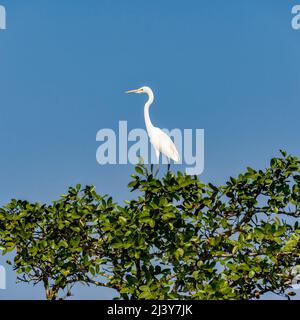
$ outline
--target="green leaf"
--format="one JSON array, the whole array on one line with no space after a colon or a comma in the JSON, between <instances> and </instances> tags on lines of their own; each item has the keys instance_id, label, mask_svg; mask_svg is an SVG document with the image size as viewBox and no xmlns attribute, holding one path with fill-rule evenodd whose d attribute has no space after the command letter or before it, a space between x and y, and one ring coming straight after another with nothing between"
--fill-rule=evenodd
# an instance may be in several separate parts
<instances>
[{"instance_id":1,"label":"green leaf","mask_svg":"<svg viewBox=\"0 0 300 320\"><path fill-rule=\"evenodd\" d=\"M143 174L143 171L141 167L137 166L136 165L135 170L136 172L141 175Z\"/></svg>"},{"instance_id":2,"label":"green leaf","mask_svg":"<svg viewBox=\"0 0 300 320\"><path fill-rule=\"evenodd\" d=\"M184 255L184 250L182 248L178 248L175 253L175 256L177 260Z\"/></svg>"},{"instance_id":3,"label":"green leaf","mask_svg":"<svg viewBox=\"0 0 300 320\"><path fill-rule=\"evenodd\" d=\"M119 218L119 222L122 224L126 224L127 223L127 219L125 217L121 216Z\"/></svg>"},{"instance_id":4,"label":"green leaf","mask_svg":"<svg viewBox=\"0 0 300 320\"><path fill-rule=\"evenodd\" d=\"M138 288L142 291L146 291L150 292L151 291L149 286L145 285L143 285Z\"/></svg>"},{"instance_id":5,"label":"green leaf","mask_svg":"<svg viewBox=\"0 0 300 320\"><path fill-rule=\"evenodd\" d=\"M237 252L239 248L237 245L235 246L234 246L232 250L232 254L235 255Z\"/></svg>"},{"instance_id":6,"label":"green leaf","mask_svg":"<svg viewBox=\"0 0 300 320\"><path fill-rule=\"evenodd\" d=\"M153 299L153 296L151 292L145 291L143 292L139 295L139 299L146 299L148 300Z\"/></svg>"}]
</instances>

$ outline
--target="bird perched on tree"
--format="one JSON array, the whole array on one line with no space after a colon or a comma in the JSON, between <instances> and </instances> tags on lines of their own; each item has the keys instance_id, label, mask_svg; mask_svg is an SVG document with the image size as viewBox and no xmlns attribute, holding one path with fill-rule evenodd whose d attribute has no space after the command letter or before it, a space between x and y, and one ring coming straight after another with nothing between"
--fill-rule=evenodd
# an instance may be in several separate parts
<instances>
[{"instance_id":1,"label":"bird perched on tree","mask_svg":"<svg viewBox=\"0 0 300 320\"><path fill-rule=\"evenodd\" d=\"M154 96L153 92L150 87L145 86L138 89L126 91L126 93L130 93L147 94L148 96L148 100L144 107L144 115L147 132L151 143L154 148L158 162L159 163L160 152L161 153L168 158L169 161L171 159L177 163L180 159L179 154L177 150L175 145L169 136L163 131L159 128L154 126L153 125L150 119L149 113L149 109L152 104L154 100ZM169 170L170 163L168 167Z\"/></svg>"}]
</instances>

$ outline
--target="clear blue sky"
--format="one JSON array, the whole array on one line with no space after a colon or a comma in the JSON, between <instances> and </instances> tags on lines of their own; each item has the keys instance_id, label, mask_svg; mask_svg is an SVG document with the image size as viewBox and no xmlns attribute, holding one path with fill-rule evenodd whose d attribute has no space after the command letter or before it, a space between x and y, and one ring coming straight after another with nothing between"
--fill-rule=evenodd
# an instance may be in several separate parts
<instances>
[{"instance_id":1,"label":"clear blue sky","mask_svg":"<svg viewBox=\"0 0 300 320\"><path fill-rule=\"evenodd\" d=\"M126 187L133 167L129 165L101 167L97 163L95 157L98 144L95 139L97 130L104 128L117 129L119 120L129 120L129 128L143 127L143 98L123 95L125 90L147 85L153 88L156 98L151 114L153 122L161 128L205 128L205 170L202 176L203 180L221 183L230 176L238 174L246 166L264 168L272 156L277 155L280 147L300 157L299 133L300 101L300 32L291 29L291 8L298 1L250 0L100 0L0 0L7 10L7 30L0 32L0 105L1 109L0 142L1 147L0 166L0 205L6 204L12 197L47 202L57 198L68 186L76 184L95 184L99 193L112 194L116 200L122 201L131 196ZM8 289L0 292L0 298L44 298L41 287L31 288L26 285L15 285L15 274L8 268ZM111 298L113 293L109 290L77 287L75 298ZM0 257L0 263L4 264L6 259Z\"/></svg>"}]
</instances>

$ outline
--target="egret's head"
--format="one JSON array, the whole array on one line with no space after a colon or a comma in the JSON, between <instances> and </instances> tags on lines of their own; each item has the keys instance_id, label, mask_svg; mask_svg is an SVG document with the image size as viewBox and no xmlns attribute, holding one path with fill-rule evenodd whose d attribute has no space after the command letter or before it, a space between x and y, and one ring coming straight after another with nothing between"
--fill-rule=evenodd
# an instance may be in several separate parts
<instances>
[{"instance_id":1,"label":"egret's head","mask_svg":"<svg viewBox=\"0 0 300 320\"><path fill-rule=\"evenodd\" d=\"M152 94L152 92L151 88L147 87L148 86L144 86L138 89L126 91L126 93L145 93L149 95L150 94Z\"/></svg>"}]
</instances>

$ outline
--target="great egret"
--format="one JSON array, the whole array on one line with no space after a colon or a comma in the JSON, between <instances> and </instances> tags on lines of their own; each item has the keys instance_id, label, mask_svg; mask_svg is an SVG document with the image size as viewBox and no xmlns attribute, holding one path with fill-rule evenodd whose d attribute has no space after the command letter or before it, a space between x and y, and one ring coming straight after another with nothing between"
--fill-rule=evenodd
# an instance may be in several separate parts
<instances>
[{"instance_id":1,"label":"great egret","mask_svg":"<svg viewBox=\"0 0 300 320\"><path fill-rule=\"evenodd\" d=\"M148 100L144 107L144 115L147 132L151 143L153 145L156 155L158 163L159 163L160 152L167 157L170 162L170 158L177 163L180 159L179 154L177 150L175 145L169 136L163 131L159 128L153 126L150 119L149 113L149 109L152 104L154 100L154 96L153 92L150 87L145 86L138 89L126 91L126 93L137 93L141 94L144 93L148 95ZM168 171L169 169L170 163L168 166Z\"/></svg>"}]
</instances>

